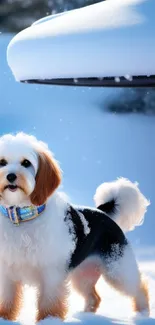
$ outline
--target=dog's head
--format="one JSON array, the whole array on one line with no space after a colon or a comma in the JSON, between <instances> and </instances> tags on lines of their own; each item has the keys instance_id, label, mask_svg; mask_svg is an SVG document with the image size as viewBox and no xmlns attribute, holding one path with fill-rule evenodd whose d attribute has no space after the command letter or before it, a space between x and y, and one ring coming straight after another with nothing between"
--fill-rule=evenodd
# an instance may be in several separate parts
<instances>
[{"instance_id":1,"label":"dog's head","mask_svg":"<svg viewBox=\"0 0 155 325\"><path fill-rule=\"evenodd\" d=\"M60 183L61 179L61 171L58 164L49 150L46 144L36 139L35 137L27 135L23 133L19 133L15 136L8 134L0 138L0 204L7 206L15 205L18 206L23 206L28 204L32 204L37 206L45 203L49 196L53 193Z\"/></svg>"}]
</instances>

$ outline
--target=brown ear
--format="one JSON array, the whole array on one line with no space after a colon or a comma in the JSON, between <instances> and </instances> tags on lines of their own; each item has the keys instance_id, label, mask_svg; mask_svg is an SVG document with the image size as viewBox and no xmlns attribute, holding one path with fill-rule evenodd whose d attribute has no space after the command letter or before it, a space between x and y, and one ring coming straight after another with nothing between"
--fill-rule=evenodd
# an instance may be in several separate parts
<instances>
[{"instance_id":1,"label":"brown ear","mask_svg":"<svg viewBox=\"0 0 155 325\"><path fill-rule=\"evenodd\" d=\"M57 162L47 153L49 152L43 152L39 154L39 166L38 171L36 177L36 183L35 188L30 197L31 199L32 204L36 205L36 206L44 204L49 196L50 196L59 185L61 181L61 171L59 167Z\"/></svg>"}]
</instances>

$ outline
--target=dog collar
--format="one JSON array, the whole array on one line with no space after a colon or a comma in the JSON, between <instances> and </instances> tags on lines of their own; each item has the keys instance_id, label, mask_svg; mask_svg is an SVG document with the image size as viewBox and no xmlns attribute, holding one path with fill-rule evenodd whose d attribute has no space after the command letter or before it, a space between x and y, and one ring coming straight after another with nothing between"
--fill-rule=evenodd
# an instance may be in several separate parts
<instances>
[{"instance_id":1,"label":"dog collar","mask_svg":"<svg viewBox=\"0 0 155 325\"><path fill-rule=\"evenodd\" d=\"M22 208L13 206L8 208L4 207L5 206L0 206L0 212L5 216L10 219L12 223L18 225L22 222L27 221L34 219L40 215L45 209L46 205L44 204L42 205L37 207L31 206L24 207Z\"/></svg>"}]
</instances>

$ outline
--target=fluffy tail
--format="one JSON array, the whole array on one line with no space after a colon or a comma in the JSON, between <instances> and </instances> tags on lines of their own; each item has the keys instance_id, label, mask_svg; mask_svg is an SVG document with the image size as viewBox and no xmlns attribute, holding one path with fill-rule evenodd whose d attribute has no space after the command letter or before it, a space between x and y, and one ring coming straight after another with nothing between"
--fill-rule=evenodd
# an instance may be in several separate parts
<instances>
[{"instance_id":1,"label":"fluffy tail","mask_svg":"<svg viewBox=\"0 0 155 325\"><path fill-rule=\"evenodd\" d=\"M119 225L121 229L125 232L133 230L136 226L140 226L143 222L145 213L147 211L147 207L150 203L140 191L137 183L133 183L126 179L121 178L113 182L104 183L99 186L96 191L94 198L95 203L96 207L104 212Z\"/></svg>"}]
</instances>

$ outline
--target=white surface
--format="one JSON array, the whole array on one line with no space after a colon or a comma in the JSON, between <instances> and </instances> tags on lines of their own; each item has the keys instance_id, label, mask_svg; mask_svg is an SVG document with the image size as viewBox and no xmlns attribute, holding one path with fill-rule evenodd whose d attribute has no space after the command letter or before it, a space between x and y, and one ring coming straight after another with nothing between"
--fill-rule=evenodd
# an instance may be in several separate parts
<instances>
[{"instance_id":1,"label":"white surface","mask_svg":"<svg viewBox=\"0 0 155 325\"><path fill-rule=\"evenodd\" d=\"M38 21L30 27L16 35L10 43L8 47L7 55L8 63L16 79L17 80L40 79L65 78L92 77L124 76L151 75L155 74L155 38L154 34L155 26L155 0L109 0L83 8L48 17Z\"/></svg>"}]
</instances>

